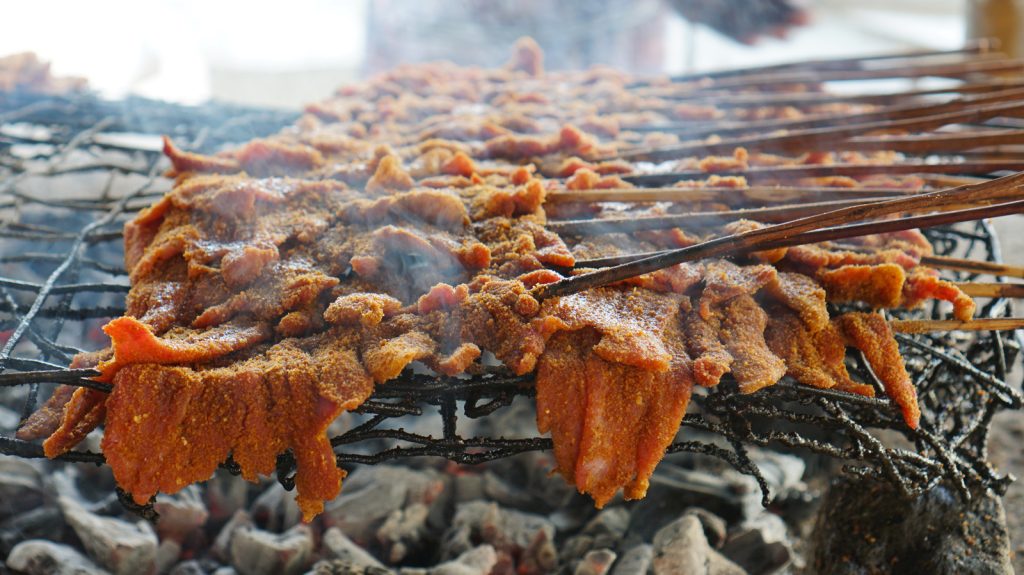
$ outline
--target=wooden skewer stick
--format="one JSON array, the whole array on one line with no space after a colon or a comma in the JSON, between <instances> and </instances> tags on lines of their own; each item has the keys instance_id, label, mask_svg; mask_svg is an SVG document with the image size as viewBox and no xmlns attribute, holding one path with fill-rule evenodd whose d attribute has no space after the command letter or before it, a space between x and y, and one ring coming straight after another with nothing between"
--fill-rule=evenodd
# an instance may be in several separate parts
<instances>
[{"instance_id":1,"label":"wooden skewer stick","mask_svg":"<svg viewBox=\"0 0 1024 575\"><path fill-rule=\"evenodd\" d=\"M998 283L976 282L959 282L954 284L967 295L975 297L998 298L1024 298L1024 284L1016 283Z\"/></svg>"},{"instance_id":2,"label":"wooden skewer stick","mask_svg":"<svg viewBox=\"0 0 1024 575\"><path fill-rule=\"evenodd\" d=\"M852 164L806 165L754 168L743 170L728 170L709 172L701 170L691 170L663 173L630 175L622 176L624 181L641 186L671 186L679 181L696 180L703 180L712 175L727 176L743 176L749 185L761 182L790 181L801 178L839 176L859 177L878 174L897 175L936 173L955 174L989 174L1001 171L1013 171L1024 170L1024 162L998 160L948 163L909 162L885 165L877 164Z\"/></svg>"},{"instance_id":3,"label":"wooden skewer stick","mask_svg":"<svg viewBox=\"0 0 1024 575\"><path fill-rule=\"evenodd\" d=\"M907 102L872 110L855 113L842 113L818 114L792 119L769 119L757 121L733 121L729 122L693 121L667 124L663 123L647 124L640 126L626 125L621 129L641 132L648 131L671 132L690 138L705 137L713 134L720 136L773 132L784 130L796 130L902 120L953 112L959 112L982 106L1022 100L1024 89L1016 87L974 96L962 97L940 102Z\"/></svg>"},{"instance_id":4,"label":"wooden skewer stick","mask_svg":"<svg viewBox=\"0 0 1024 575\"><path fill-rule=\"evenodd\" d=\"M700 212L655 216L549 221L545 227L561 235L592 235L612 233L621 233L682 227L690 229L698 229L717 226L744 219L765 223L779 223L824 213L840 208L880 202L893 198L853 199L813 203L793 204L760 208L752 208L722 211ZM936 211L950 211L973 208L994 203L991 199L979 202L967 202L936 207Z\"/></svg>"},{"instance_id":5,"label":"wooden skewer stick","mask_svg":"<svg viewBox=\"0 0 1024 575\"><path fill-rule=\"evenodd\" d=\"M722 211L702 212L694 212L667 215L554 221L549 221L545 227L561 235L582 235L629 232L677 227L699 227L715 226L742 219L749 219L764 223L778 223L827 212L844 207L862 205L872 200L856 199L831 201ZM889 198L875 200L882 201Z\"/></svg>"},{"instance_id":6,"label":"wooden skewer stick","mask_svg":"<svg viewBox=\"0 0 1024 575\"><path fill-rule=\"evenodd\" d=\"M890 320L889 325L894 332L915 334L942 331L1000 331L1024 329L1024 318L983 318L966 321L950 320Z\"/></svg>"},{"instance_id":7,"label":"wooden skewer stick","mask_svg":"<svg viewBox=\"0 0 1024 575\"><path fill-rule=\"evenodd\" d=\"M802 69L807 70L826 70L863 69L864 65L872 62L900 60L908 60L946 56L982 54L989 53L995 49L998 42L991 39L978 39L965 44L962 48L947 50L932 50L910 51L901 53L814 60L741 68L677 75L671 78L673 82L686 82L708 78L720 78L763 73L778 70Z\"/></svg>"},{"instance_id":8,"label":"wooden skewer stick","mask_svg":"<svg viewBox=\"0 0 1024 575\"><path fill-rule=\"evenodd\" d=\"M893 121L879 121L830 127L803 129L776 135L754 135L722 139L715 142L696 141L667 147L632 150L618 154L619 159L657 162L701 155L728 153L739 147L760 151L794 152L836 149L843 149L842 142L854 137L881 131L926 131L953 124L978 122L1004 115L1017 116L1024 114L1024 99L1018 101L964 108L957 111Z\"/></svg>"},{"instance_id":9,"label":"wooden skewer stick","mask_svg":"<svg viewBox=\"0 0 1024 575\"><path fill-rule=\"evenodd\" d=\"M569 190L548 192L544 200L549 203L637 202L686 202L707 201L728 202L737 200L746 202L753 201L775 202L784 201L819 200L831 198L866 199L916 194L918 191L905 188L826 188L761 186L743 188L721 187L687 188L617 188L586 190Z\"/></svg>"},{"instance_id":10,"label":"wooden skewer stick","mask_svg":"<svg viewBox=\"0 0 1024 575\"><path fill-rule=\"evenodd\" d=\"M1020 200L979 208L930 215L842 226L847 221L860 221L913 210L933 210L948 205L1019 196L1024 173L1019 173L980 184L881 202L857 205L752 231L717 238L688 247L670 251L628 263L571 277L549 284L540 285L534 288L533 295L539 299L565 295L615 282L684 262L719 256L832 240L868 234L947 224L1024 211L1024 200Z\"/></svg>"},{"instance_id":11,"label":"wooden skewer stick","mask_svg":"<svg viewBox=\"0 0 1024 575\"><path fill-rule=\"evenodd\" d=\"M804 107L835 103L857 103L883 105L892 105L898 102L929 96L994 92L1014 88L1024 87L1024 81L1014 80L993 80L988 81L964 83L947 87L883 93L863 93L849 94L830 92L770 93L749 94L728 92L714 93L699 93L681 92L674 88L654 88L643 90L643 95L679 102L713 106L719 109L742 108L759 108L767 106L785 106Z\"/></svg>"},{"instance_id":12,"label":"wooden skewer stick","mask_svg":"<svg viewBox=\"0 0 1024 575\"><path fill-rule=\"evenodd\" d=\"M855 81L897 78L912 78L935 77L957 78L981 74L990 74L1008 72L1020 72L1024 66L1020 60L1010 59L968 59L961 62L918 65L914 64L861 70L837 70L827 71L799 70L792 71L786 70L775 73L741 76L714 80L706 85L695 86L696 90L706 90L758 88L804 84L819 84L823 82Z\"/></svg>"},{"instance_id":13,"label":"wooden skewer stick","mask_svg":"<svg viewBox=\"0 0 1024 575\"><path fill-rule=\"evenodd\" d=\"M1024 267L1010 265L998 263L939 256L925 256L920 259L922 264L929 265L936 268L1008 277L1024 278Z\"/></svg>"}]
</instances>

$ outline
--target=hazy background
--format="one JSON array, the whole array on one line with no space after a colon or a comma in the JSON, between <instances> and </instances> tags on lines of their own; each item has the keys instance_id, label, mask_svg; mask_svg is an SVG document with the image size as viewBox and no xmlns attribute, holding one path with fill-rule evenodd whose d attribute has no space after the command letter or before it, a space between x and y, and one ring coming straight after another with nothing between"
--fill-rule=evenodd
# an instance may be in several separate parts
<instances>
[{"instance_id":1,"label":"hazy background","mask_svg":"<svg viewBox=\"0 0 1024 575\"><path fill-rule=\"evenodd\" d=\"M587 40L597 61L645 72L681 72L810 58L871 53L913 48L952 48L964 42L966 0L806 0L812 23L790 31L788 39L765 38L752 47L738 44L705 27L686 23L661 0L586 0L575 2L505 1L513 25L496 25L493 10L479 8L487 1L461 0L364 0L210 1L206 0L90 1L35 0L4 4L5 28L0 37L0 54L30 50L51 61L56 73L87 77L95 89L113 98L132 93L190 103L211 99L293 108L326 95L335 87L398 61L444 56L453 60L505 58L508 36L531 32L548 49L568 50Z\"/></svg>"}]
</instances>

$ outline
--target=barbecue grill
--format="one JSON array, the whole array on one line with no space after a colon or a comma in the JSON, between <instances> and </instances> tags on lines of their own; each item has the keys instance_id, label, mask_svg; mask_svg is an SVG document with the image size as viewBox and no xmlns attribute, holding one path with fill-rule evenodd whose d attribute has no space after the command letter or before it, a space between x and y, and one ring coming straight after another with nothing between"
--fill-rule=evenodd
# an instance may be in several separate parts
<instances>
[{"instance_id":1,"label":"barbecue grill","mask_svg":"<svg viewBox=\"0 0 1024 575\"><path fill-rule=\"evenodd\" d=\"M122 267L121 228L124 222L167 190L156 134L170 134L193 149L212 151L231 143L273 133L293 120L294 114L213 104L192 108L143 99L105 101L88 94L49 97L16 92L0 96L0 330L0 398L25 418L54 383L109 390L109 386L89 379L96 371L66 368L72 354L105 346L97 327L122 313L127 279ZM729 383L695 395L695 405L683 422L686 440L673 443L669 452L690 452L718 458L759 481L765 506L772 500L768 485L748 453L750 445L788 450L840 463L844 472L889 482L908 497L944 482L965 499L986 488L1001 494L1012 479L993 470L986 460L986 439L993 416L1001 410L1020 408L1024 399L1008 379L1022 348L1019 330L899 335L900 347L919 394L924 416L918 431L906 428L890 401L781 382L750 396L741 394ZM527 451L551 449L550 438L467 434L473 423L533 393L527 377L516 377L496 368L479 376L450 378L408 373L381 387L357 410L358 424L332 439L339 465L374 464L400 458L437 455L462 464L482 463ZM938 255L1000 263L999 244L988 222L980 221L927 230ZM43 458L41 445L0 436L0 453L26 458ZM401 418L430 416L435 409L439 415L434 434L403 430ZM995 298L979 309L979 318L1011 317L1013 308L1009 299ZM295 463L287 453L278 459L277 480L290 490ZM103 454L79 449L59 457L68 462L103 464ZM937 304L924 309L893 314L901 319L940 317ZM859 381L878 382L861 356L850 371ZM879 438L879 430L892 430L907 440L901 447ZM958 281L974 280L976 273L955 272ZM137 510L152 517L151 506Z\"/></svg>"}]
</instances>

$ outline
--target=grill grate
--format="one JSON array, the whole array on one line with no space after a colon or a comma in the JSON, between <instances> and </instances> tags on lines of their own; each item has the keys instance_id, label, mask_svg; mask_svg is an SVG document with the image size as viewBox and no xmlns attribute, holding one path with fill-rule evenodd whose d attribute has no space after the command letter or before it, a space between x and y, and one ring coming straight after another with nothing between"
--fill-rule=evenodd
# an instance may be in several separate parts
<instances>
[{"instance_id":1,"label":"grill grate","mask_svg":"<svg viewBox=\"0 0 1024 575\"><path fill-rule=\"evenodd\" d=\"M109 386L87 379L96 372L64 368L75 353L107 344L98 327L121 312L128 282L122 266L121 229L124 222L170 187L159 175L162 165L157 134L169 133L192 149L215 150L221 145L271 133L295 119L293 114L215 105L191 108L139 98L110 103L88 95L65 97L0 94L0 404L24 417L38 406L41 384L63 383L109 390ZM1002 493L1012 479L997 474L986 462L985 441L993 417L999 410L1021 408L1024 398L1006 380L1021 350L1020 333L965 332L898 337L925 414L918 431L908 430L889 400L863 397L782 382L752 395L741 395L727 382L712 390L695 389L694 410L683 421L683 441L673 444L668 452L690 452L719 458L759 481L765 505L770 499L768 486L746 449L749 445L779 448L843 463L846 472L891 482L909 496L942 481L955 487L965 499L981 487ZM486 422L493 413L533 394L528 379L496 371L471 378L441 378L411 373L378 388L373 397L357 410L350 430L333 438L339 464L373 464L402 457L439 456L463 464L477 464L527 451L551 449L551 439L536 437L503 437L487 430ZM999 248L991 228L985 221L928 231L938 254L999 262ZM28 458L43 458L42 446L0 435L0 453ZM431 433L401 429L404 416L431 417L436 408L439 429ZM997 298L979 310L982 317L1010 316L1011 302ZM850 367L853 377L881 386L861 357L854 356ZM278 459L278 481L292 488L294 462L287 453ZM75 450L60 457L69 462L103 463L103 454ZM939 310L931 308L900 316L936 315ZM975 276L956 274L961 282ZM891 441L894 432L906 441Z\"/></svg>"}]
</instances>

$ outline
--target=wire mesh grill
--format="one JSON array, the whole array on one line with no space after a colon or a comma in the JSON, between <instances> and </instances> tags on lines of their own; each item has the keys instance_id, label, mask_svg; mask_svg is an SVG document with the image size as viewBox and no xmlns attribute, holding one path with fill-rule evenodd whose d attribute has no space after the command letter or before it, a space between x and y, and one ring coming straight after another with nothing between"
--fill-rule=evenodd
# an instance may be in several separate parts
<instances>
[{"instance_id":1,"label":"wire mesh grill","mask_svg":"<svg viewBox=\"0 0 1024 575\"><path fill-rule=\"evenodd\" d=\"M158 176L162 167L157 134L170 133L193 149L206 150L274 132L294 119L292 114L215 105L193 108L140 99L109 103L90 96L64 97L0 94L0 404L24 418L38 406L41 386L60 383L110 389L87 378L96 372L65 368L76 352L101 348L108 343L98 328L121 313L128 282L122 263L121 227L128 218L169 189L169 182ZM1021 338L1014 332L949 333L898 337L924 413L919 430L908 430L890 401L801 386L786 380L752 395L743 395L727 382L712 390L699 389L671 452L692 452L720 458L759 481L766 505L770 496L767 483L747 452L748 446L766 446L842 462L846 472L887 480L909 495L944 481L967 497L979 487L1002 493L1011 479L997 474L986 462L985 444L992 418L999 410L1020 408L1024 400L1007 379L1020 354ZM487 424L495 412L534 394L528 377L515 377L497 370L469 378L448 378L409 373L379 388L347 421L349 428L332 439L339 464L373 464L402 457L435 456L466 464L482 463L527 451L551 449L551 439L516 435ZM999 262L999 247L989 224L980 223L928 231L938 254ZM0 453L29 458L43 458L42 446L0 435ZM851 375L882 388L863 358L850 357ZM1011 301L995 298L978 313L986 317L1010 316ZM287 453L278 460L278 480L290 489L295 463ZM65 461L103 463L102 453L73 451L60 457ZM939 306L900 315L937 315ZM436 426L429 432L409 421L429 421ZM962 282L975 276L958 274Z\"/></svg>"}]
</instances>

